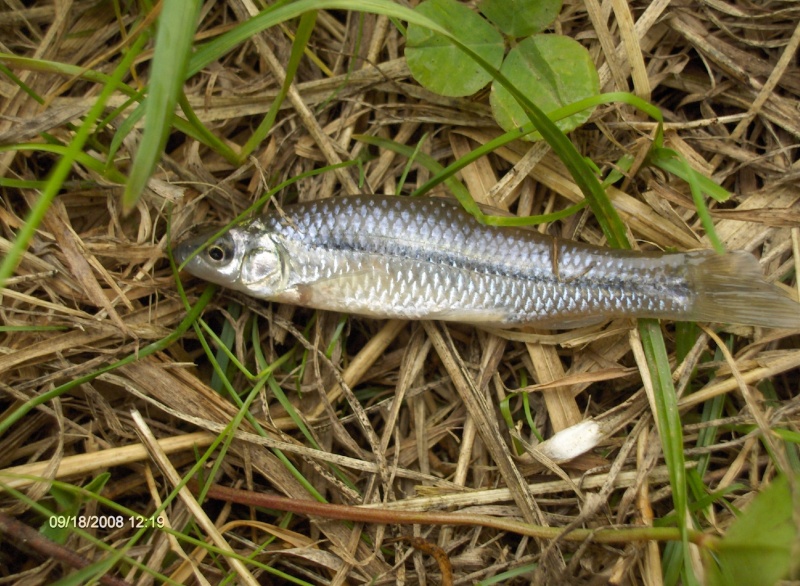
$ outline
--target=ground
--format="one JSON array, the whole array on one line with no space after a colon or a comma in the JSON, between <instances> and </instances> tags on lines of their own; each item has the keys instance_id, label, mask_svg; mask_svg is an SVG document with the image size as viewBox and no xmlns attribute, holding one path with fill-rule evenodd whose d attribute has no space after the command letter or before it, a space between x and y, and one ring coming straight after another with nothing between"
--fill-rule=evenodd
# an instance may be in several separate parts
<instances>
[{"instance_id":1,"label":"ground","mask_svg":"<svg viewBox=\"0 0 800 586\"><path fill-rule=\"evenodd\" d=\"M489 583L670 584L710 580L710 553L761 491L798 471L798 331L740 326L618 320L576 330L480 329L471 326L367 319L257 301L176 273L167 256L171 243L194 228L228 223L240 214L304 200L356 193L410 194L450 164L503 134L490 113L488 88L466 97L444 97L417 84L405 61L404 19L385 16L387 4L353 2L264 27L252 2L232 0L203 4L196 19L171 20L164 30L187 31L195 49L162 155L137 107L158 69L155 24L174 4L90 2L7 2L0 16L0 277L8 277L0 305L0 535L0 579L15 584L53 583L87 564L112 583L441 584ZM605 190L634 246L643 250L685 250L721 246L755 254L766 277L797 300L800 253L798 6L795 2L566 2L548 31L572 38L588 50L603 92L629 92L658 107L663 117L664 144L723 190L700 195L709 212L705 224L687 181L654 163L652 146L660 141L656 120L621 98L605 102L568 138L611 184ZM454 177L480 203L521 216L563 211L586 197L565 165L547 144L516 139L460 169ZM736 550L767 581L796 545L797 486L792 481L750 525L753 535L776 537L775 547ZM591 419L600 426L600 444L574 459L555 462L535 446L558 431ZM612 245L593 206L535 229L594 244ZM372 508L338 514L315 505L319 501ZM158 155L151 176L136 159L147 149ZM226 506L224 486L249 491ZM252 25L239 40L221 45L247 23ZM734 562L720 555L722 571L737 572ZM293 52L309 36L294 73ZM452 196L446 183L431 193ZM181 479L195 481L176 496Z\"/></svg>"}]
</instances>

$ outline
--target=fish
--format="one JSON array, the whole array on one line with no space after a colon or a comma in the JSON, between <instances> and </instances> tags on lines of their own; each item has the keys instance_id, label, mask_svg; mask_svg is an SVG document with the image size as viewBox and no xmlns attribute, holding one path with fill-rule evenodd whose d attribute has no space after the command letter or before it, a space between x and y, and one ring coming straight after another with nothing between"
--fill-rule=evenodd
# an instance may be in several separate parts
<instances>
[{"instance_id":1,"label":"fish","mask_svg":"<svg viewBox=\"0 0 800 586\"><path fill-rule=\"evenodd\" d=\"M201 232L181 242L173 249L174 259L191 275L261 299L376 318L431 319L501 327L530 326L565 329L622 317L727 323L778 328L800 328L800 304L764 279L756 258L744 250L722 254L709 250L668 253L611 249L553 237L527 228L482 225L456 202L447 199L364 195L335 197L291 205L245 221L214 239L215 230Z\"/></svg>"}]
</instances>

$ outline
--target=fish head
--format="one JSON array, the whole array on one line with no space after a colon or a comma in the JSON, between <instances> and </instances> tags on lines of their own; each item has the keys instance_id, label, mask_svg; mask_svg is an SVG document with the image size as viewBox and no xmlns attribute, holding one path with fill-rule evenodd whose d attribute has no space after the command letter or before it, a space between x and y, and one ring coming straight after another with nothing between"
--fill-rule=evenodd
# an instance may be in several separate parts
<instances>
[{"instance_id":1,"label":"fish head","mask_svg":"<svg viewBox=\"0 0 800 586\"><path fill-rule=\"evenodd\" d=\"M280 293L285 285L282 250L271 235L263 233L255 234L245 228L235 227L215 238L216 231L208 231L184 240L173 249L173 255L178 265L191 274L211 282L258 297L270 298Z\"/></svg>"}]
</instances>

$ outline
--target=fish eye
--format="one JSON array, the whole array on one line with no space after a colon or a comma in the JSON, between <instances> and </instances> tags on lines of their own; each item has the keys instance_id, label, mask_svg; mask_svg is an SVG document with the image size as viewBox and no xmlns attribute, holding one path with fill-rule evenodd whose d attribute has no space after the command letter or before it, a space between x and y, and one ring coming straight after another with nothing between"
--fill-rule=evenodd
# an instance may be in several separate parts
<instances>
[{"instance_id":1,"label":"fish eye","mask_svg":"<svg viewBox=\"0 0 800 586\"><path fill-rule=\"evenodd\" d=\"M225 264L231 257L231 248L230 243L220 240L209 246L206 252L208 258L215 264Z\"/></svg>"},{"instance_id":2,"label":"fish eye","mask_svg":"<svg viewBox=\"0 0 800 586\"><path fill-rule=\"evenodd\" d=\"M224 261L225 253L222 247L218 245L214 245L209 248L208 254L211 259L217 262Z\"/></svg>"}]
</instances>

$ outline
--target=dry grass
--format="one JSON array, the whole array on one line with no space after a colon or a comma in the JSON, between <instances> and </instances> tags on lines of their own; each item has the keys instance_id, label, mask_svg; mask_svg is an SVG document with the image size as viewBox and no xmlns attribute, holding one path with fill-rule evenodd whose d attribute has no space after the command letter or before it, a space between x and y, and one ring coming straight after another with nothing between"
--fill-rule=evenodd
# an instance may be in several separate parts
<instances>
[{"instance_id":1,"label":"dry grass","mask_svg":"<svg viewBox=\"0 0 800 586\"><path fill-rule=\"evenodd\" d=\"M22 545L15 520L37 529L44 522L31 501L80 516L116 514L92 497L54 499L47 479L82 486L108 472L102 496L139 513L151 514L217 436L237 422L237 439L225 438L202 468L219 484L307 499L310 485L333 504L381 504L379 511L450 511L559 528L647 525L672 513L671 489L647 395L649 379L636 330L626 321L573 332L486 332L467 327L369 320L264 304L219 291L202 315L239 362L255 374L260 352L275 374L253 380L227 366L231 387L251 401L249 421L229 397L197 338L204 329L189 329L170 345L150 347L177 330L187 314L165 255L168 211L174 236L195 225L228 221L279 182L362 155L368 148L352 136L370 134L416 146L445 165L498 135L483 94L473 99L443 99L411 82L403 57L403 38L389 19L368 14L321 12L293 87L269 135L243 165L235 166L196 141L175 132L145 195L127 218L118 213L122 187L83 165L75 165L2 295L0 342L0 421L8 418L33 398L122 360L127 362L31 409L0 436L3 525L0 582L48 584L71 570ZM567 2L555 28L589 47L606 91L632 91L662 108L669 145L736 195L728 204L710 204L717 232L726 247L752 251L772 281L796 273L800 262L798 165L800 73L796 59L800 6L793 2L745 3ZM172 528L220 548L214 552L161 531L150 532L130 550L116 575L139 585L151 579L134 562L183 584L218 583L230 573L235 583L290 583L228 553L233 551L312 584L448 584L444 563L450 561L453 583L472 583L519 568L528 571L502 582L660 584L671 581L676 550L657 540L609 543L528 537L496 527L345 523L209 501L199 510L186 490L162 514ZM664 330L685 424L682 431L694 489L729 493L692 513L701 530L724 533L732 520L730 505L741 507L782 467L798 471L796 444L758 429L797 430L799 353L797 333L738 327L702 331L665 322ZM81 2L6 4L0 16L0 51L112 73L137 15ZM272 29L231 51L185 84L190 104L218 138L241 147L268 110L282 83L292 24ZM10 76L0 76L0 144L70 140L100 90L94 82L8 63L29 94ZM476 200L525 215L562 209L583 197L557 158L541 146L517 141L465 169L459 176ZM685 183L644 166L608 192L641 249L708 247ZM642 160L655 125L626 106L608 106L570 136L583 154L607 171L625 153ZM6 255L57 156L33 149L0 151L1 177L30 183L4 183L0 208L0 250ZM364 188L354 166L303 179L280 195L287 202L364 191L394 194L407 161L392 152L374 150L363 168ZM538 443L524 412L528 405L535 427L545 437L590 417L600 422L606 435L598 449L558 465L527 446ZM62 549L91 562L130 543L134 528L64 534ZM213 38L248 16L248 1L205 5L197 39ZM587 213L541 229L598 244L603 235ZM102 159L118 123L112 121L84 150ZM124 139L114 163L123 173L137 143L138 126ZM145 84L150 54L146 52L124 80L135 88ZM415 165L404 190L423 184L430 172ZM188 300L194 305L205 284L187 280ZM499 408L506 402L514 427L508 428ZM687 563L702 575L696 547ZM125 102L116 94L105 113Z\"/></svg>"}]
</instances>

